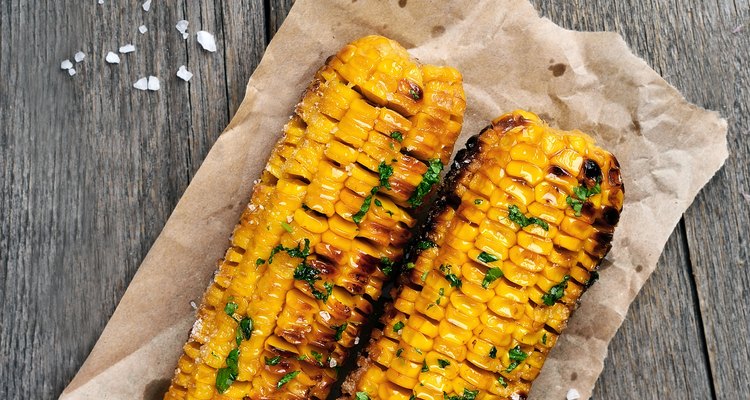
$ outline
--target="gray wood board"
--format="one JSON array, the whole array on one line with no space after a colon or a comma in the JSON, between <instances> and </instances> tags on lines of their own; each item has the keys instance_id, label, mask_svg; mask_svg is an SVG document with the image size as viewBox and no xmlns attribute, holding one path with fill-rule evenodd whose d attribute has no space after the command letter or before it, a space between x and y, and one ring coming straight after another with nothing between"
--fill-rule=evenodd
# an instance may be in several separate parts
<instances>
[{"instance_id":1,"label":"gray wood board","mask_svg":"<svg viewBox=\"0 0 750 400\"><path fill-rule=\"evenodd\" d=\"M168 5L156 1L147 13L135 2L125 5L106 0L104 5L82 1L33 2L7 0L0 8L0 210L0 377L0 394L9 399L55 399L85 359L138 267L206 153L241 102L247 80L291 5L291 0L213 1L181 0ZM698 0L679 1L533 0L542 14L570 29L620 32L635 51L697 105L718 110L730 120L730 160L700 195L670 239L655 274L642 291L613 343L594 397L598 399L717 398L746 398L750 391L744 371L750 360L746 343L750 324L747 239L739 231L748 220L750 147L741 137L750 129L747 63L750 59L750 23L747 0L705 2ZM216 35L217 53L204 52L193 38L185 42L173 26L181 19L188 19L191 34L202 28ZM61 61L82 49L88 56L72 79L58 67ZM160 92L145 93L134 90L131 83L148 74L163 79ZM123 55L121 65L105 64L104 55L127 43L135 44L137 52ZM189 83L180 82L174 74L183 63L196 75ZM143 23L150 29L144 36L136 28Z\"/></svg>"}]
</instances>

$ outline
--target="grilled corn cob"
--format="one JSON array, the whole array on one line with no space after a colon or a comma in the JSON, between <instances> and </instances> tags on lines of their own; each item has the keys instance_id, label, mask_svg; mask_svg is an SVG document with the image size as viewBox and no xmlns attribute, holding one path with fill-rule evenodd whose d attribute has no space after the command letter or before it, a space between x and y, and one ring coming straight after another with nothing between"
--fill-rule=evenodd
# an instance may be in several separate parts
<instances>
[{"instance_id":1,"label":"grilled corn cob","mask_svg":"<svg viewBox=\"0 0 750 400\"><path fill-rule=\"evenodd\" d=\"M317 72L274 149L231 238L231 245L203 299L196 321L165 399L324 399L336 377L336 364L341 364L372 307L371 302L378 298L392 263L400 259L415 222L410 209L420 204L436 179L434 175L449 158L461 126L465 104L461 76L454 68L417 65L399 44L383 37L369 35L346 46Z\"/></svg>"},{"instance_id":2,"label":"grilled corn cob","mask_svg":"<svg viewBox=\"0 0 750 400\"><path fill-rule=\"evenodd\" d=\"M613 155L597 147L589 136L577 131L565 132L550 128L534 114L518 111L499 117L459 153L431 211L423 233L406 256L405 270L394 300L381 319L382 327L374 332L366 354L358 359L359 368L348 377L343 390L356 399L511 399L525 398L547 355L556 342L584 289L594 281L597 267L607 253L623 204L623 189L618 164Z\"/></svg>"}]
</instances>

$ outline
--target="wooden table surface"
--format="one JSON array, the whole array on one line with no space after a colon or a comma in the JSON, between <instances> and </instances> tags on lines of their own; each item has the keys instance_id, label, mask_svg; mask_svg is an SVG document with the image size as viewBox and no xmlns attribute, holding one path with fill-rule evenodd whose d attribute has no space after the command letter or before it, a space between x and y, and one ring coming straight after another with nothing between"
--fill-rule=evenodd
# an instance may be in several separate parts
<instances>
[{"instance_id":1,"label":"wooden table surface","mask_svg":"<svg viewBox=\"0 0 750 400\"><path fill-rule=\"evenodd\" d=\"M48 1L3 0L0 9L0 286L0 399L55 399L83 363L140 264L205 155L239 105L247 81L292 3L288 0L154 1L149 13L142 10L139 2L62 0ZM656 271L637 298L613 342L594 399L750 399L750 304L749 245L745 232L750 221L750 114L749 105L750 27L750 0L533 0L537 10L562 26L578 30L606 30L621 33L633 49L695 104L718 111L729 120L729 160L697 198L671 236ZM191 33L201 28L215 33L219 52L207 55L194 40L182 41L173 26L181 19L189 20ZM161 91L147 95L134 90L131 83L145 74L162 77ZM103 54L132 41L138 49L116 66L106 65ZM82 49L88 55L73 78L60 69L60 62ZM178 67L186 63L196 75L187 85L173 76ZM150 31L142 35L136 29L144 23Z\"/></svg>"}]
</instances>

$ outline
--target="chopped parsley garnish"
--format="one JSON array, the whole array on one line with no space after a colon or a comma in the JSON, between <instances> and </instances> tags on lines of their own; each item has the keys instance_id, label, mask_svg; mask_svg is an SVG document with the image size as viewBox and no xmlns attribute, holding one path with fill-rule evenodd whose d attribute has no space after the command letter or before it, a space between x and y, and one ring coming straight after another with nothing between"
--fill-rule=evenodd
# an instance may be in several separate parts
<instances>
[{"instance_id":1,"label":"chopped parsley garnish","mask_svg":"<svg viewBox=\"0 0 750 400\"><path fill-rule=\"evenodd\" d=\"M433 185L439 182L440 174L444 166L439 159L434 159L429 162L428 169L424 174L422 180L408 200L408 203L413 207L420 206L431 189Z\"/></svg>"},{"instance_id":2,"label":"chopped parsley garnish","mask_svg":"<svg viewBox=\"0 0 750 400\"><path fill-rule=\"evenodd\" d=\"M415 268L415 264L413 262L409 262L405 265L405 269L408 270Z\"/></svg>"},{"instance_id":3,"label":"chopped parsley garnish","mask_svg":"<svg viewBox=\"0 0 750 400\"><path fill-rule=\"evenodd\" d=\"M258 258L255 263L256 265L256 267L261 265L266 262L264 261L266 260L261 259L263 258Z\"/></svg>"},{"instance_id":4,"label":"chopped parsley garnish","mask_svg":"<svg viewBox=\"0 0 750 400\"><path fill-rule=\"evenodd\" d=\"M499 259L498 257L492 254L482 251L477 258L479 262L488 263L500 260Z\"/></svg>"},{"instance_id":5,"label":"chopped parsley garnish","mask_svg":"<svg viewBox=\"0 0 750 400\"><path fill-rule=\"evenodd\" d=\"M416 101L420 100L422 96L420 90L411 88L409 91L410 96Z\"/></svg>"},{"instance_id":6,"label":"chopped parsley garnish","mask_svg":"<svg viewBox=\"0 0 750 400\"><path fill-rule=\"evenodd\" d=\"M461 288L462 286L462 281L456 275L451 273L452 274L449 274L445 275L445 279L449 282L451 287Z\"/></svg>"},{"instance_id":7,"label":"chopped parsley garnish","mask_svg":"<svg viewBox=\"0 0 750 400\"><path fill-rule=\"evenodd\" d=\"M544 333L541 340L542 344L546 345L547 339L547 335L548 334Z\"/></svg>"},{"instance_id":8,"label":"chopped parsley garnish","mask_svg":"<svg viewBox=\"0 0 750 400\"><path fill-rule=\"evenodd\" d=\"M337 343L340 339L341 340L343 332L345 331L349 323L345 322L341 325L337 326L332 326L332 327L335 331L334 339Z\"/></svg>"},{"instance_id":9,"label":"chopped parsley garnish","mask_svg":"<svg viewBox=\"0 0 750 400\"><path fill-rule=\"evenodd\" d=\"M355 395L355 400L370 400L369 396L364 392L357 392Z\"/></svg>"},{"instance_id":10,"label":"chopped parsley garnish","mask_svg":"<svg viewBox=\"0 0 750 400\"><path fill-rule=\"evenodd\" d=\"M474 204L477 205L479 205L483 203L483 200L478 198L474 200Z\"/></svg>"},{"instance_id":11,"label":"chopped parsley garnish","mask_svg":"<svg viewBox=\"0 0 750 400\"><path fill-rule=\"evenodd\" d=\"M446 367L450 365L450 362L446 360L442 359L438 359L437 361L440 368L444 369Z\"/></svg>"},{"instance_id":12,"label":"chopped parsley garnish","mask_svg":"<svg viewBox=\"0 0 750 400\"><path fill-rule=\"evenodd\" d=\"M265 357L265 364L270 366L274 366L278 364L280 362L281 358L281 356L276 356L271 358Z\"/></svg>"},{"instance_id":13,"label":"chopped parsley garnish","mask_svg":"<svg viewBox=\"0 0 750 400\"><path fill-rule=\"evenodd\" d=\"M391 131L390 137L394 139L399 142L402 142L403 140L403 134L399 131L393 131L392 133Z\"/></svg>"},{"instance_id":14,"label":"chopped parsley garnish","mask_svg":"<svg viewBox=\"0 0 750 400\"><path fill-rule=\"evenodd\" d=\"M286 222L282 221L281 224L282 228L289 233L292 233L293 231L292 227Z\"/></svg>"},{"instance_id":15,"label":"chopped parsley garnish","mask_svg":"<svg viewBox=\"0 0 750 400\"><path fill-rule=\"evenodd\" d=\"M239 328L235 330L235 341L237 346L240 346L242 342L243 338L243 333L241 329Z\"/></svg>"},{"instance_id":16,"label":"chopped parsley garnish","mask_svg":"<svg viewBox=\"0 0 750 400\"><path fill-rule=\"evenodd\" d=\"M308 359L307 355L302 354L302 355L297 356L297 360L303 361Z\"/></svg>"},{"instance_id":17,"label":"chopped parsley garnish","mask_svg":"<svg viewBox=\"0 0 750 400\"><path fill-rule=\"evenodd\" d=\"M225 393L231 385L236 379L239 373L238 363L239 355L239 349L233 349L228 355L226 361L227 367L220 368L217 372L215 385L219 393Z\"/></svg>"},{"instance_id":18,"label":"chopped parsley garnish","mask_svg":"<svg viewBox=\"0 0 750 400\"><path fill-rule=\"evenodd\" d=\"M539 226L546 231L550 230L547 222L542 220L537 217L526 217L515 204L508 207L508 215L509 219L523 228L524 227L534 224Z\"/></svg>"},{"instance_id":19,"label":"chopped parsley garnish","mask_svg":"<svg viewBox=\"0 0 750 400\"><path fill-rule=\"evenodd\" d=\"M497 380L498 383L505 388L507 388L508 385L504 378L501 376L499 376Z\"/></svg>"},{"instance_id":20,"label":"chopped parsley garnish","mask_svg":"<svg viewBox=\"0 0 750 400\"><path fill-rule=\"evenodd\" d=\"M224 311L228 316L233 317L238 307L236 303L229 301L224 308Z\"/></svg>"},{"instance_id":21,"label":"chopped parsley garnish","mask_svg":"<svg viewBox=\"0 0 750 400\"><path fill-rule=\"evenodd\" d=\"M322 365L322 363L323 355L320 353L316 351L311 351L311 354L316 361L320 364Z\"/></svg>"},{"instance_id":22,"label":"chopped parsley garnish","mask_svg":"<svg viewBox=\"0 0 750 400\"><path fill-rule=\"evenodd\" d=\"M494 346L493 345L489 352L489 357L493 359L495 359L497 355L497 348Z\"/></svg>"},{"instance_id":23,"label":"chopped parsley garnish","mask_svg":"<svg viewBox=\"0 0 750 400\"><path fill-rule=\"evenodd\" d=\"M575 197L569 196L566 199L567 204L571 206L574 211L576 216L581 216L582 207L589 197L601 193L601 188L600 183L596 183L594 187L589 189L584 185L579 186L573 189Z\"/></svg>"},{"instance_id":24,"label":"chopped parsley garnish","mask_svg":"<svg viewBox=\"0 0 750 400\"><path fill-rule=\"evenodd\" d=\"M524 361L528 356L528 354L523 352L520 347L520 345L518 345L513 348L509 350L509 357L512 362L510 364L507 368L505 372L510 372L520 365L520 363Z\"/></svg>"},{"instance_id":25,"label":"chopped parsley garnish","mask_svg":"<svg viewBox=\"0 0 750 400\"><path fill-rule=\"evenodd\" d=\"M425 282L427 277L429 273L429 270L427 270L422 274L421 279L424 283Z\"/></svg>"},{"instance_id":26,"label":"chopped parsley garnish","mask_svg":"<svg viewBox=\"0 0 750 400\"><path fill-rule=\"evenodd\" d=\"M449 396L448 394L444 392L444 400L475 400L479 392L479 390L471 391L467 389L469 388L464 388L463 395L460 396L456 395Z\"/></svg>"},{"instance_id":27,"label":"chopped parsley garnish","mask_svg":"<svg viewBox=\"0 0 750 400\"><path fill-rule=\"evenodd\" d=\"M305 238L304 241L304 248L301 243L295 248L287 248L280 244L274 247L272 250L268 260L268 264L271 264L275 255L280 252L285 251L290 257L297 258L301 258L303 259L310 255L310 243L309 239Z\"/></svg>"},{"instance_id":28,"label":"chopped parsley garnish","mask_svg":"<svg viewBox=\"0 0 750 400\"><path fill-rule=\"evenodd\" d=\"M362 205L361 206L359 211L352 216L352 220L357 224L361 223L362 220L366 214L369 210L372 200L372 195L369 195L365 197L365 198Z\"/></svg>"},{"instance_id":29,"label":"chopped parsley garnish","mask_svg":"<svg viewBox=\"0 0 750 400\"><path fill-rule=\"evenodd\" d=\"M374 204L379 207L383 207L383 205L381 201L377 199L374 199Z\"/></svg>"},{"instance_id":30,"label":"chopped parsley garnish","mask_svg":"<svg viewBox=\"0 0 750 400\"><path fill-rule=\"evenodd\" d=\"M277 386L277 389L280 388L293 379L302 371L294 371L284 375L278 382L276 386Z\"/></svg>"},{"instance_id":31,"label":"chopped parsley garnish","mask_svg":"<svg viewBox=\"0 0 750 400\"><path fill-rule=\"evenodd\" d=\"M253 329L253 322L252 318L248 317L245 317L240 321L239 325L239 329L241 332L245 340L249 340L251 338Z\"/></svg>"},{"instance_id":32,"label":"chopped parsley garnish","mask_svg":"<svg viewBox=\"0 0 750 400\"><path fill-rule=\"evenodd\" d=\"M425 250L431 248L437 247L437 244L429 240L422 240L417 243L417 248L420 250Z\"/></svg>"},{"instance_id":33,"label":"chopped parsley garnish","mask_svg":"<svg viewBox=\"0 0 750 400\"><path fill-rule=\"evenodd\" d=\"M387 257L383 257L380 259L380 263L381 271L382 271L384 275L388 276L392 273L394 264L394 262Z\"/></svg>"},{"instance_id":34,"label":"chopped parsley garnish","mask_svg":"<svg viewBox=\"0 0 750 400\"><path fill-rule=\"evenodd\" d=\"M311 289L313 296L317 299L326 302L328 298L331 294L333 289L333 284L329 282L323 283L324 291L318 290L315 286L315 282L321 278L319 277L320 271L310 266L303 262L298 265L295 270L293 275L294 279L307 282Z\"/></svg>"},{"instance_id":35,"label":"chopped parsley garnish","mask_svg":"<svg viewBox=\"0 0 750 400\"><path fill-rule=\"evenodd\" d=\"M404 324L401 320L393 325L393 330L394 332L398 332L402 330L404 328Z\"/></svg>"},{"instance_id":36,"label":"chopped parsley garnish","mask_svg":"<svg viewBox=\"0 0 750 400\"><path fill-rule=\"evenodd\" d=\"M395 354L397 358L401 357L401 353L402 354L404 350L403 348L399 348L396 352Z\"/></svg>"},{"instance_id":37,"label":"chopped parsley garnish","mask_svg":"<svg viewBox=\"0 0 750 400\"><path fill-rule=\"evenodd\" d=\"M423 365L421 369L421 372L427 372L429 371L429 367L427 365L425 361L423 361Z\"/></svg>"},{"instance_id":38,"label":"chopped parsley garnish","mask_svg":"<svg viewBox=\"0 0 750 400\"><path fill-rule=\"evenodd\" d=\"M504 275L501 269L496 267L493 267L488 270L485 274L485 276L482 282L482 287L486 289L491 283L500 278Z\"/></svg>"},{"instance_id":39,"label":"chopped parsley garnish","mask_svg":"<svg viewBox=\"0 0 750 400\"><path fill-rule=\"evenodd\" d=\"M556 301L562 298L564 294L564 290L567 288L567 284L570 277L569 275L565 275L562 281L558 284L552 287L549 292L542 296L543 303L548 306L554 305Z\"/></svg>"},{"instance_id":40,"label":"chopped parsley garnish","mask_svg":"<svg viewBox=\"0 0 750 400\"><path fill-rule=\"evenodd\" d=\"M392 188L388 180L393 174L393 166L389 165L384 162L381 162L378 167L379 178L380 182L380 188L385 188L389 190Z\"/></svg>"}]
</instances>

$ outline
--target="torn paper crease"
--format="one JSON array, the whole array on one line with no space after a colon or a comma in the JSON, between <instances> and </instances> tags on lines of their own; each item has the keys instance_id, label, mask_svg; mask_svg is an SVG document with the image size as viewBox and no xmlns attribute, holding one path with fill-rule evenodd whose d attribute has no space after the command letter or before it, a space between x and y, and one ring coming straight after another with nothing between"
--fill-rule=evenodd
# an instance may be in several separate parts
<instances>
[{"instance_id":1,"label":"torn paper crease","mask_svg":"<svg viewBox=\"0 0 750 400\"><path fill-rule=\"evenodd\" d=\"M707 183L727 158L726 123L719 115L693 105L629 50L624 40L616 33L582 33L563 29L541 17L526 0L409 0L403 8L398 3L369 0L297 0L286 20L272 40L246 88L246 95L238 110L205 159L137 273L92 352L61 399L159 400L173 373L178 357L195 317L190 302L199 300L228 245L228 239L283 127L317 68L346 43L365 35L380 34L399 41L424 63L452 65L464 75L467 102L464 127L456 149L500 114L522 107L541 115L557 128L581 130L595 137L601 146L618 156L625 185L625 205L611 251L603 265L599 280L585 295L533 386L529 399L564 399L573 386L584 399L589 397L604 364L608 344L625 317L630 304L653 271L669 235L702 186ZM571 370L576 372L576 382L571 382Z\"/></svg>"}]
</instances>

